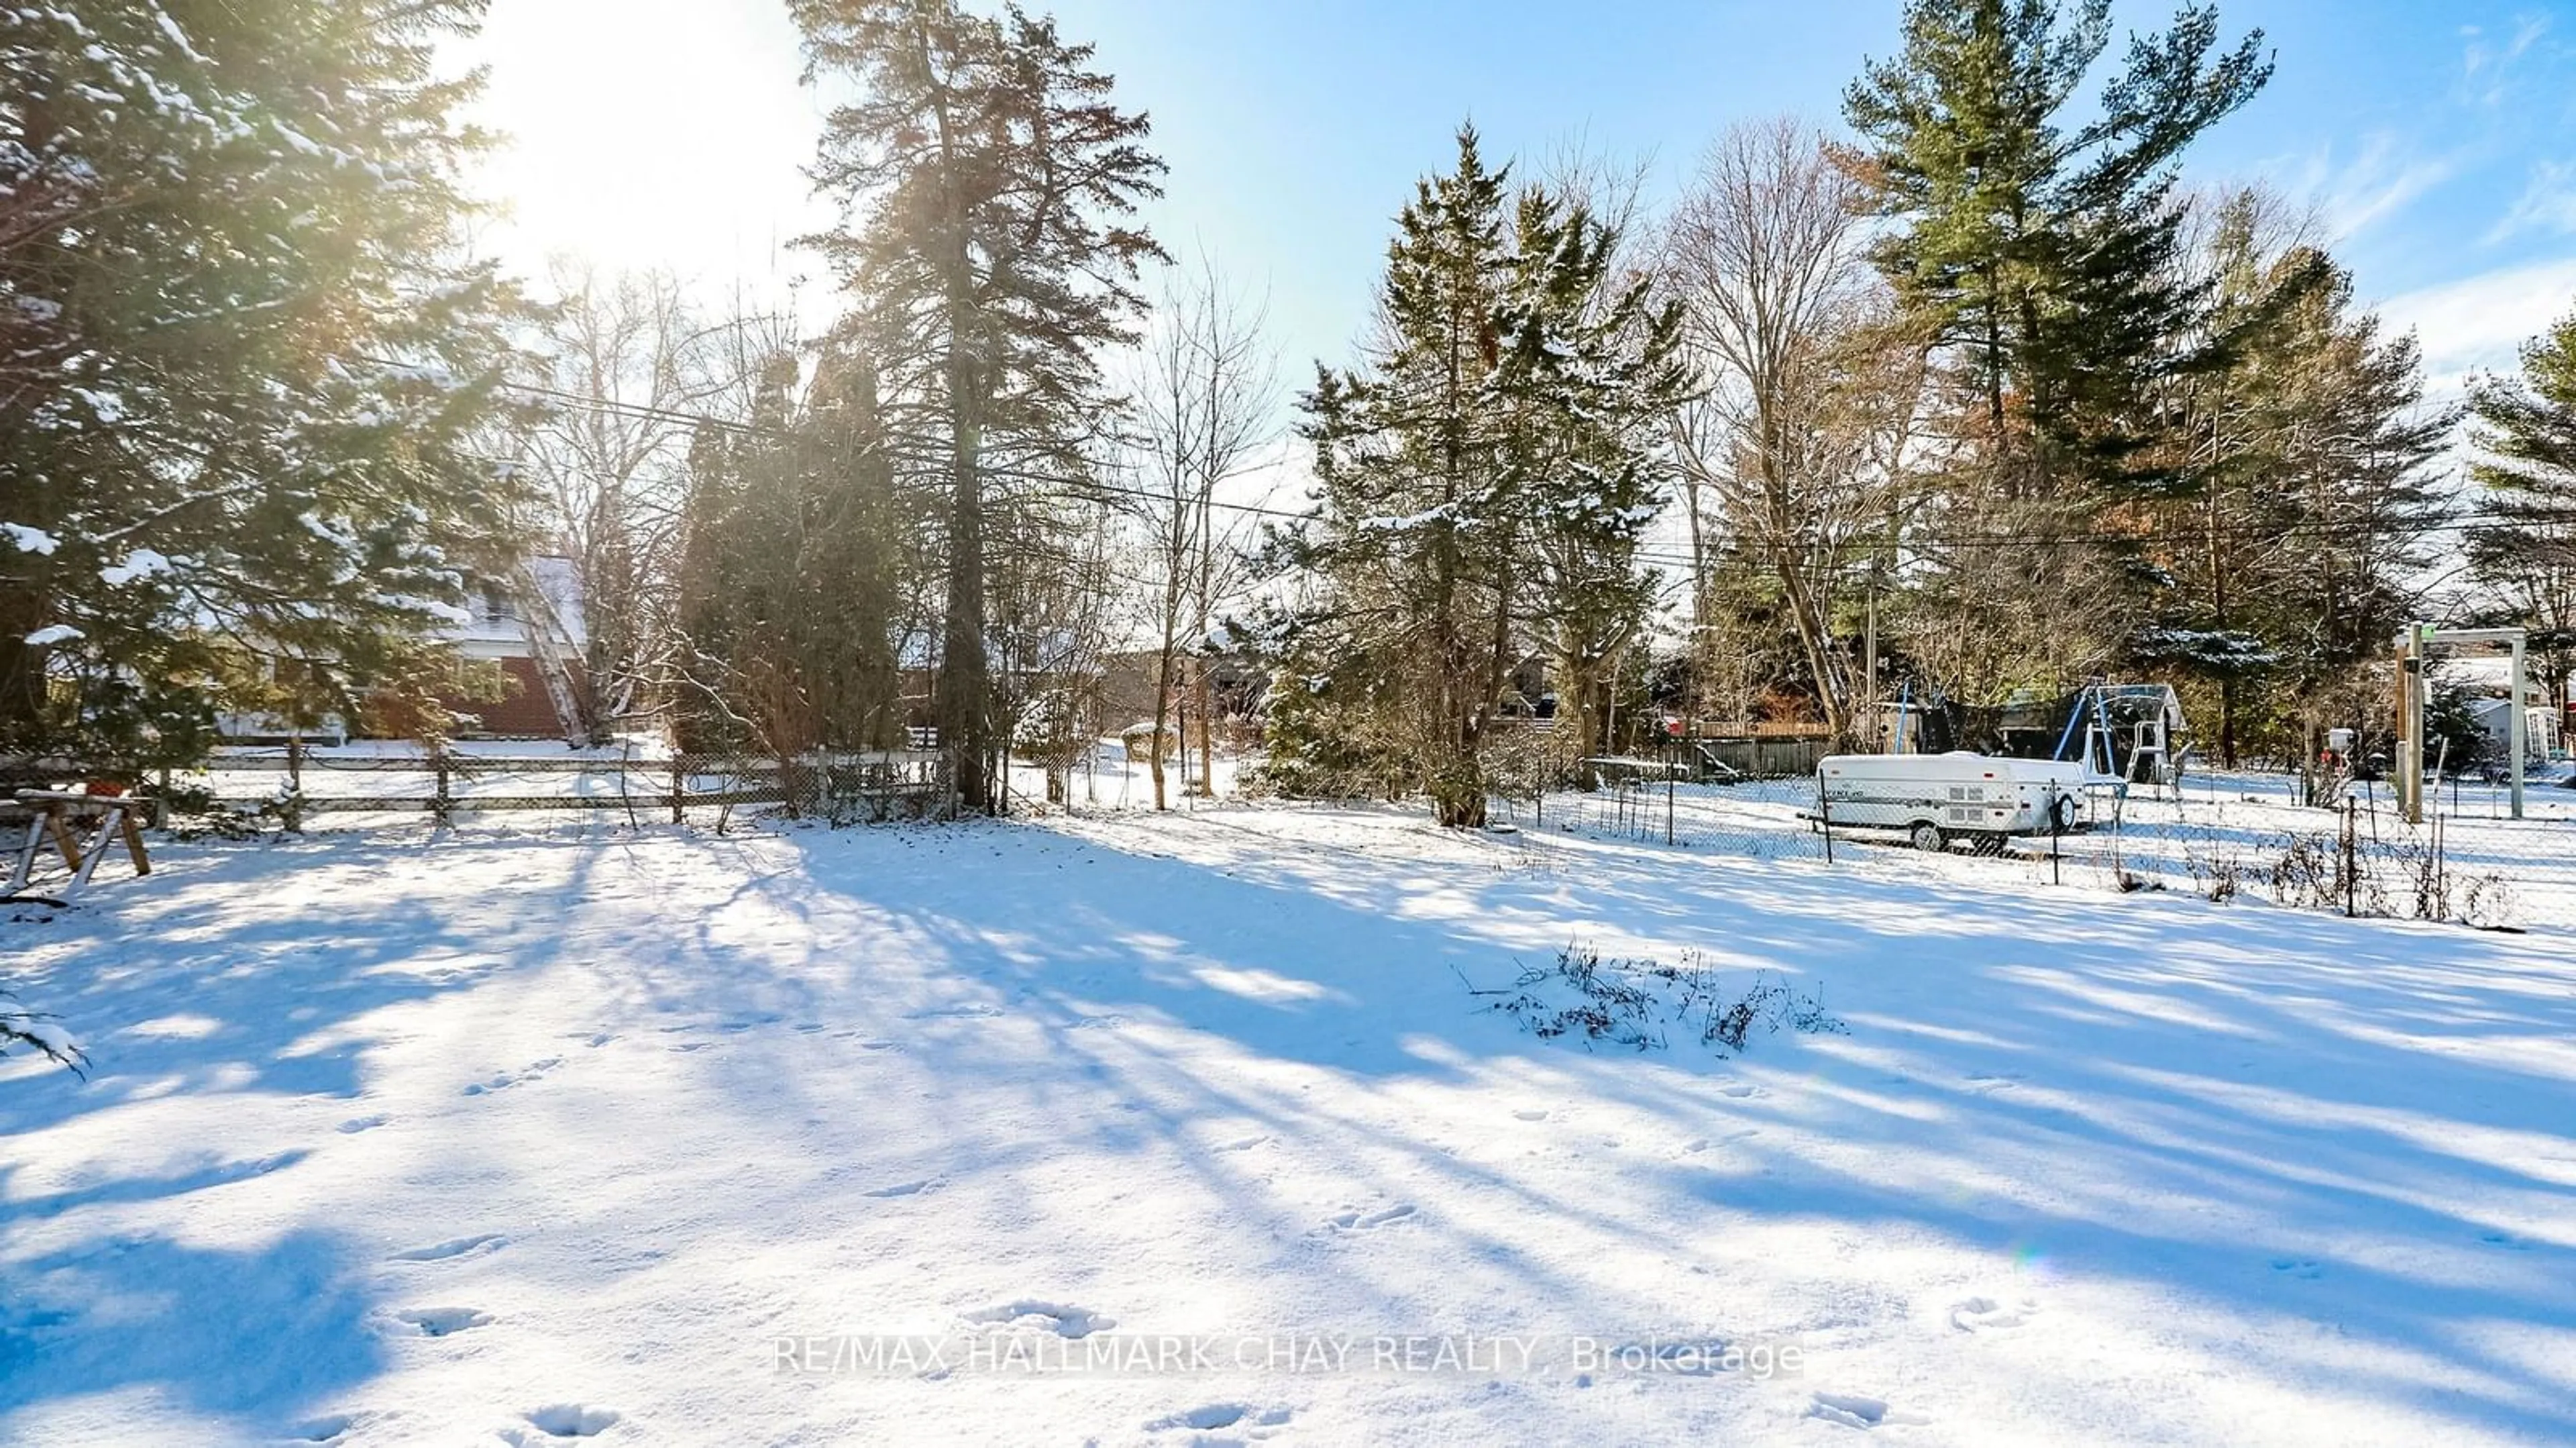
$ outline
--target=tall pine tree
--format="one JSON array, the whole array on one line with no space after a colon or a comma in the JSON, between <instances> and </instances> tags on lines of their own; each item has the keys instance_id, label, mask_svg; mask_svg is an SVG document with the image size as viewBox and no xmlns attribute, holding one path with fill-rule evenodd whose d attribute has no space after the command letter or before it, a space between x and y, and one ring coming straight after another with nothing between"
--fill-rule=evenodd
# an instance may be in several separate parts
<instances>
[{"instance_id":1,"label":"tall pine tree","mask_svg":"<svg viewBox=\"0 0 2576 1448\"><path fill-rule=\"evenodd\" d=\"M2039 655L1980 664L1972 673L2056 688L2129 653L2170 581L2121 538L2139 527L2138 505L2191 490L2190 454L2172 448L2158 399L2173 378L2219 360L2197 345L2211 304L2208 279L2184 263L2184 207L2174 193L2178 160L2196 136L2254 96L2271 74L2257 32L2222 48L2214 7L2187 6L2163 33L2133 36L2122 63L2084 107L2084 87L2110 43L2109 0L1908 0L1901 54L1871 63L1846 94L1845 116L1863 140L1849 160L1895 225L1876 253L1908 319L1933 344L1971 405L1977 454L1955 471L1936 518L1946 532L1989 540L1939 566L1959 575L1932 584L1971 612L1951 619L1981 638L2029 637L2045 644Z\"/></svg>"},{"instance_id":2,"label":"tall pine tree","mask_svg":"<svg viewBox=\"0 0 2576 1448\"><path fill-rule=\"evenodd\" d=\"M2302 726L2347 722L2377 688L2357 676L2414 610L2428 536L2445 511L2434 469L2457 414L2426 403L2419 349L2411 335L2383 336L2378 317L2356 307L2350 272L2311 246L2266 247L2252 198L2240 197L2224 211L2213 244L2220 302L2213 315L2221 364L2195 373L2167 399L2189 488L2155 511L2165 528L2147 556L2173 583L2157 622L2133 638L2133 657L2198 687L2195 716L2211 720L2210 753L2230 766L2249 745L2294 758L2303 750Z\"/></svg>"},{"instance_id":3,"label":"tall pine tree","mask_svg":"<svg viewBox=\"0 0 2576 1448\"><path fill-rule=\"evenodd\" d=\"M1109 399L1098 362L1102 349L1130 341L1139 263L1162 252L1129 218L1139 200L1157 195L1162 163L1143 148L1149 121L1111 103L1112 78L1092 67L1092 47L1064 42L1052 22L1009 8L999 20L969 13L952 0L793 0L791 9L806 38L809 78L855 81L862 96L830 113L814 180L844 207L844 226L811 240L836 266L853 304L838 341L871 361L883 385L886 423L904 467L936 471L944 481L947 584L934 710L962 806L979 811L997 803L1007 736L992 672L988 578L994 546L1015 531L988 516L1025 493L1059 494L1087 480Z\"/></svg>"},{"instance_id":4,"label":"tall pine tree","mask_svg":"<svg viewBox=\"0 0 2576 1448\"><path fill-rule=\"evenodd\" d=\"M827 350L804 385L793 353L775 353L761 369L748 422L735 430L704 429L690 452L678 585L681 744L690 751L754 751L779 761L793 775L810 750L880 750L901 743L906 722L901 657L924 625L921 583L927 570L914 523L926 510L897 480L872 370L861 360Z\"/></svg>"},{"instance_id":5,"label":"tall pine tree","mask_svg":"<svg viewBox=\"0 0 2576 1448\"><path fill-rule=\"evenodd\" d=\"M1488 169L1469 127L1450 173L1424 180L1400 216L1380 297L1381 324L1358 371L1322 370L1303 404L1319 494L1313 518L1284 541L1283 559L1312 589L1274 624L1282 664L1274 694L1274 765L1289 788L1332 788L1355 777L1428 794L1443 825L1481 825L1489 791L1485 747L1511 677L1531 651L1554 654L1573 707L1588 711L1600 696L1606 663L1639 624L1648 598L1635 566L1638 538L1661 504L1670 466L1660 422L1683 391L1675 311L1649 307L1645 282L1611 276L1618 237L1581 207L1533 187L1514 201L1506 170Z\"/></svg>"},{"instance_id":6,"label":"tall pine tree","mask_svg":"<svg viewBox=\"0 0 2576 1448\"><path fill-rule=\"evenodd\" d=\"M2500 595L2508 621L2531 629L2541 671L2555 701L2564 704L2571 675L2576 677L2576 312L2523 347L2519 379L2482 377L2470 388L2475 456L2471 474L2483 491L2482 505L2496 520L2469 533L2472 559L2482 580Z\"/></svg>"}]
</instances>

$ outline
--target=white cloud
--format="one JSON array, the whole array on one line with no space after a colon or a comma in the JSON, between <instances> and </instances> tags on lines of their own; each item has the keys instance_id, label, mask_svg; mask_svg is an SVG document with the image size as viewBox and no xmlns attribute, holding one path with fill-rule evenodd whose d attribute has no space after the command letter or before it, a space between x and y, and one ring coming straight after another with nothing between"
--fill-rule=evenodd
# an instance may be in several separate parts
<instances>
[{"instance_id":1,"label":"white cloud","mask_svg":"<svg viewBox=\"0 0 2576 1448\"><path fill-rule=\"evenodd\" d=\"M2390 132L2371 135L2358 156L2338 166L2329 153L2310 161L2305 189L2318 194L2326 222L2335 237L2346 241L2408 206L2426 192L2450 177L2459 166L2456 157L2412 155Z\"/></svg>"},{"instance_id":2,"label":"white cloud","mask_svg":"<svg viewBox=\"0 0 2576 1448\"><path fill-rule=\"evenodd\" d=\"M2576 161L2541 160L2534 166L2523 193L2485 239L2491 244L2526 231L2541 231L2556 235L2576 234Z\"/></svg>"},{"instance_id":3,"label":"white cloud","mask_svg":"<svg viewBox=\"0 0 2576 1448\"><path fill-rule=\"evenodd\" d=\"M2483 273L2401 295L2382 304L2380 314L2393 330L2413 329L2421 339L2427 373L2436 392L2456 389L2470 371L2483 368L2507 371L2516 365L2519 345L2576 307L2576 256Z\"/></svg>"},{"instance_id":4,"label":"white cloud","mask_svg":"<svg viewBox=\"0 0 2576 1448\"><path fill-rule=\"evenodd\" d=\"M2466 40L2461 76L2463 99L2487 106L2501 105L2512 95L2514 66L2549 30L2552 18L2544 13L2519 16L2512 33L2499 44L2492 40L2479 25L2463 26L2461 33Z\"/></svg>"}]
</instances>

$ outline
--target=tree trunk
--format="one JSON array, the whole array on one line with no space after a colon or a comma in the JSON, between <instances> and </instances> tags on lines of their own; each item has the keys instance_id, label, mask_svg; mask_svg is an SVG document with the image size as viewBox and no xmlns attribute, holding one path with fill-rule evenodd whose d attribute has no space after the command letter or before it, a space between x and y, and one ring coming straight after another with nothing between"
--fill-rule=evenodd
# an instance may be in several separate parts
<instances>
[{"instance_id":1,"label":"tree trunk","mask_svg":"<svg viewBox=\"0 0 2576 1448\"><path fill-rule=\"evenodd\" d=\"M982 502L978 466L979 427L973 390L974 370L971 360L957 354L950 364L953 486L949 522L950 558L942 658L935 686L935 714L961 808L978 812L990 811L995 802L990 713L991 683L986 648Z\"/></svg>"},{"instance_id":2,"label":"tree trunk","mask_svg":"<svg viewBox=\"0 0 2576 1448\"><path fill-rule=\"evenodd\" d=\"M1480 828L1487 822L1487 798L1480 779L1448 780L1435 786L1432 795L1437 824L1447 828Z\"/></svg>"},{"instance_id":3,"label":"tree trunk","mask_svg":"<svg viewBox=\"0 0 2576 1448\"><path fill-rule=\"evenodd\" d=\"M1193 659L1191 666L1197 710L1199 793L1204 798L1214 798L1212 763L1212 737L1213 693L1206 659L1202 656Z\"/></svg>"},{"instance_id":4,"label":"tree trunk","mask_svg":"<svg viewBox=\"0 0 2576 1448\"><path fill-rule=\"evenodd\" d=\"M1195 582L1196 632L1191 670L1198 713L1200 796L1213 799L1212 735L1213 695L1208 656L1212 620L1214 573L1213 493L1221 468L1212 456L1199 484L1197 533L1198 569ZM1218 381L1210 378L1210 397L1218 395ZM1212 425L1209 435L1212 447L1219 432Z\"/></svg>"},{"instance_id":5,"label":"tree trunk","mask_svg":"<svg viewBox=\"0 0 2576 1448\"><path fill-rule=\"evenodd\" d=\"M2229 602L2226 586L2226 570L2222 557L2219 496L2214 484L2209 493L2205 510L2213 629L2223 635L2229 623ZM2223 767L2233 769L2237 764L2235 681L2231 675L2222 674L2219 680L2220 713L2218 735L2220 761Z\"/></svg>"},{"instance_id":6,"label":"tree trunk","mask_svg":"<svg viewBox=\"0 0 2576 1448\"><path fill-rule=\"evenodd\" d=\"M27 635L45 626L43 595L33 588L0 584L0 741L31 741L42 718L46 648L23 642Z\"/></svg>"},{"instance_id":7,"label":"tree trunk","mask_svg":"<svg viewBox=\"0 0 2576 1448\"><path fill-rule=\"evenodd\" d=\"M1839 740L1847 730L1850 712L1835 674L1830 642L1821 611L1808 587L1793 565L1783 556L1776 569L1791 607L1792 620L1815 681L1819 705L1831 732Z\"/></svg>"},{"instance_id":8,"label":"tree trunk","mask_svg":"<svg viewBox=\"0 0 2576 1448\"><path fill-rule=\"evenodd\" d=\"M1153 732L1148 747L1150 776L1154 792L1154 807L1158 812L1167 810L1166 773L1161 744L1169 715L1172 696L1175 644L1170 613L1167 609L1161 650L1158 661Z\"/></svg>"}]
</instances>

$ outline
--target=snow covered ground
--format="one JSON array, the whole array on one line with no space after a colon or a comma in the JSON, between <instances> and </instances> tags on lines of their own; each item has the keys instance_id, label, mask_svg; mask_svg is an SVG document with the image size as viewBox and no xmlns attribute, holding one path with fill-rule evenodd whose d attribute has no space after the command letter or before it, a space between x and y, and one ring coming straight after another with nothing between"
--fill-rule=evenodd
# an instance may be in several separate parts
<instances>
[{"instance_id":1,"label":"snow covered ground","mask_svg":"<svg viewBox=\"0 0 2576 1448\"><path fill-rule=\"evenodd\" d=\"M2523 935L2047 883L2032 862L1804 853L1788 801L1712 793L1677 805L1687 850L1589 832L1448 835L1399 810L1234 807L974 826L736 833L507 822L162 848L148 881L106 880L73 913L0 915L3 969L28 1004L61 1012L95 1061L87 1083L13 1056L0 1080L0 1442L665 1443L2481 1443L2576 1437L2576 916L2535 894ZM1689 1041L1647 1054L1531 1037L1479 996L1568 945L1785 979L1822 997L1849 1033L1761 1035L1734 1058ZM2506 868L2560 871L2576 842L2563 815L2480 837ZM857 1360L897 1335L947 1354L939 1364ZM1168 1338L1220 1359L1126 1371Z\"/></svg>"}]
</instances>

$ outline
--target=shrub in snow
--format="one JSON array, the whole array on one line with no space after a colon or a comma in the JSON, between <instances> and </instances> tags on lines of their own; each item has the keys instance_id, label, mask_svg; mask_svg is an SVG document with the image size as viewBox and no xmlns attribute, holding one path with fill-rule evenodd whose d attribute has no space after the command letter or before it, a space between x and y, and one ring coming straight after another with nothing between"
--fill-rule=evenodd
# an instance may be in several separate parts
<instances>
[{"instance_id":1,"label":"shrub in snow","mask_svg":"<svg viewBox=\"0 0 2576 1448\"><path fill-rule=\"evenodd\" d=\"M271 799L250 807L246 802L229 802L217 796L209 787L174 785L153 791L166 827L174 840L189 841L208 838L243 840L259 838L275 828L288 827L282 799Z\"/></svg>"},{"instance_id":2,"label":"shrub in snow","mask_svg":"<svg viewBox=\"0 0 2576 1448\"><path fill-rule=\"evenodd\" d=\"M1819 996L1798 991L1768 971L1756 971L1749 985L1738 990L1696 952L1686 952L1678 965L1647 958L1603 960L1596 951L1570 943L1551 966L1525 968L1509 991L1470 991L1505 997L1487 1008L1505 1013L1540 1038L1577 1037L1586 1042L1605 1041L1643 1051L1668 1048L1675 1030L1725 1054L1741 1053L1757 1032L1847 1033L1847 1025L1825 1009Z\"/></svg>"},{"instance_id":3,"label":"shrub in snow","mask_svg":"<svg viewBox=\"0 0 2576 1448\"><path fill-rule=\"evenodd\" d=\"M2333 838L2321 833L2290 833L2283 837L2283 853L2272 862L2267 871L2273 898L2278 904L2299 908L2343 910L2347 880L2338 844Z\"/></svg>"},{"instance_id":4,"label":"shrub in snow","mask_svg":"<svg viewBox=\"0 0 2576 1448\"><path fill-rule=\"evenodd\" d=\"M2494 930L2513 930L2518 928L2519 903L2503 876L2490 873L2470 878L2467 882L2459 910L2459 920L2475 928Z\"/></svg>"},{"instance_id":5,"label":"shrub in snow","mask_svg":"<svg viewBox=\"0 0 2576 1448\"><path fill-rule=\"evenodd\" d=\"M2189 844L2185 846L2184 864L2196 891L2215 903L2229 903L2239 894L2243 865L2233 851L2221 840L2213 839L2205 848Z\"/></svg>"}]
</instances>

